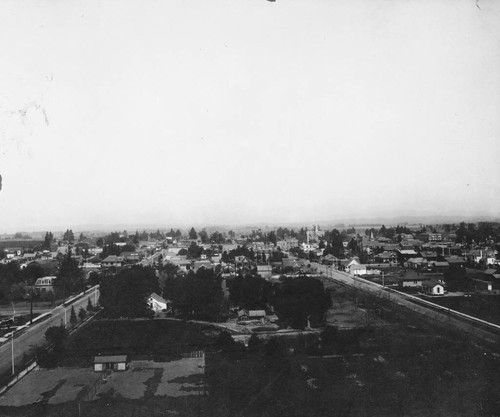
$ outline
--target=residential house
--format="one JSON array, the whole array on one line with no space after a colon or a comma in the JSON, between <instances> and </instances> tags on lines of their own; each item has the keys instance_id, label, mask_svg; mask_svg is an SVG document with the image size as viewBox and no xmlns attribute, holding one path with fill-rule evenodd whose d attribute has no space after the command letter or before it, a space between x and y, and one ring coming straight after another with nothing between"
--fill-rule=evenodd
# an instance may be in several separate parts
<instances>
[{"instance_id":1,"label":"residential house","mask_svg":"<svg viewBox=\"0 0 500 417\"><path fill-rule=\"evenodd\" d=\"M35 293L40 294L48 293L49 292L53 292L53 285L54 281L56 278L56 276L48 276L46 277L38 278L35 283L34 287Z\"/></svg>"},{"instance_id":2,"label":"residential house","mask_svg":"<svg viewBox=\"0 0 500 417\"><path fill-rule=\"evenodd\" d=\"M291 238L289 239L288 239L277 241L276 246L280 248L282 251L287 252L291 249L299 246L299 241L295 238Z\"/></svg>"},{"instance_id":3,"label":"residential house","mask_svg":"<svg viewBox=\"0 0 500 417\"><path fill-rule=\"evenodd\" d=\"M291 268L296 271L298 271L303 265L304 267L304 261L300 259L290 258L283 258L282 261L282 265L283 269L287 268Z\"/></svg>"},{"instance_id":4,"label":"residential house","mask_svg":"<svg viewBox=\"0 0 500 417\"><path fill-rule=\"evenodd\" d=\"M210 260L202 260L198 261L194 261L193 264L193 268L196 273L200 268L211 269L214 267Z\"/></svg>"},{"instance_id":5,"label":"residential house","mask_svg":"<svg viewBox=\"0 0 500 417\"><path fill-rule=\"evenodd\" d=\"M420 254L421 257L425 259L428 263L433 261L437 261L438 257L438 256L435 252L431 251L421 251Z\"/></svg>"},{"instance_id":6,"label":"residential house","mask_svg":"<svg viewBox=\"0 0 500 417\"><path fill-rule=\"evenodd\" d=\"M375 261L379 263L389 263L396 262L396 255L394 252L390 251L384 251L374 256Z\"/></svg>"},{"instance_id":7,"label":"residential house","mask_svg":"<svg viewBox=\"0 0 500 417\"><path fill-rule=\"evenodd\" d=\"M168 309L169 305L168 306L169 302L159 295L153 292L149 297L148 296L147 302L151 309L156 313L158 313L164 311Z\"/></svg>"},{"instance_id":8,"label":"residential house","mask_svg":"<svg viewBox=\"0 0 500 417\"><path fill-rule=\"evenodd\" d=\"M449 267L449 263L445 261L433 261L429 263L429 267L435 272L442 272L446 271Z\"/></svg>"},{"instance_id":9,"label":"residential house","mask_svg":"<svg viewBox=\"0 0 500 417\"><path fill-rule=\"evenodd\" d=\"M500 273L497 272L497 269L491 268L484 270L483 273L483 274L486 280L492 281L495 280L500 280Z\"/></svg>"},{"instance_id":10,"label":"residential house","mask_svg":"<svg viewBox=\"0 0 500 417\"><path fill-rule=\"evenodd\" d=\"M302 250L306 253L307 253L313 250L317 247L315 244L302 243L300 246Z\"/></svg>"},{"instance_id":11,"label":"residential house","mask_svg":"<svg viewBox=\"0 0 500 417\"><path fill-rule=\"evenodd\" d=\"M428 242L439 242L443 240L442 234L440 233L429 233L427 237Z\"/></svg>"},{"instance_id":12,"label":"residential house","mask_svg":"<svg viewBox=\"0 0 500 417\"><path fill-rule=\"evenodd\" d=\"M362 242L363 251L369 254L371 253L378 248L381 247L381 243L371 240L365 240L365 238Z\"/></svg>"},{"instance_id":13,"label":"residential house","mask_svg":"<svg viewBox=\"0 0 500 417\"><path fill-rule=\"evenodd\" d=\"M234 262L235 262L235 266L247 267L250 266L251 262L251 260L247 258L247 257L243 255L238 255L240 256L236 256Z\"/></svg>"},{"instance_id":14,"label":"residential house","mask_svg":"<svg viewBox=\"0 0 500 417\"><path fill-rule=\"evenodd\" d=\"M352 264L347 267L347 271L352 275L356 276L361 275L366 275L368 270L367 269L367 265L353 264Z\"/></svg>"},{"instance_id":15,"label":"residential house","mask_svg":"<svg viewBox=\"0 0 500 417\"><path fill-rule=\"evenodd\" d=\"M18 256L22 256L23 252L22 248L14 247L10 248L5 248L4 250L4 254L6 259L13 259L13 258Z\"/></svg>"},{"instance_id":16,"label":"residential house","mask_svg":"<svg viewBox=\"0 0 500 417\"><path fill-rule=\"evenodd\" d=\"M100 262L103 267L121 267L123 264L123 257L114 255L110 255Z\"/></svg>"},{"instance_id":17,"label":"residential house","mask_svg":"<svg viewBox=\"0 0 500 417\"><path fill-rule=\"evenodd\" d=\"M331 254L329 254L323 257L323 263L326 265L336 265L339 259L333 255Z\"/></svg>"},{"instance_id":18,"label":"residential house","mask_svg":"<svg viewBox=\"0 0 500 417\"><path fill-rule=\"evenodd\" d=\"M422 282L422 289L425 294L430 295L444 295L445 291L445 288L443 284L435 280L430 279L432 280L426 280Z\"/></svg>"},{"instance_id":19,"label":"residential house","mask_svg":"<svg viewBox=\"0 0 500 417\"><path fill-rule=\"evenodd\" d=\"M273 266L265 264L267 265L257 265L257 274L266 279L271 277L272 275L272 267Z\"/></svg>"},{"instance_id":20,"label":"residential house","mask_svg":"<svg viewBox=\"0 0 500 417\"><path fill-rule=\"evenodd\" d=\"M408 261L410 258L414 258L418 256L418 254L415 250L411 249L399 249L395 251L398 259L398 261L401 265Z\"/></svg>"},{"instance_id":21,"label":"residential house","mask_svg":"<svg viewBox=\"0 0 500 417\"><path fill-rule=\"evenodd\" d=\"M265 310L247 310L243 309L243 310L238 311L238 321L260 321L264 323L266 317L266 313Z\"/></svg>"},{"instance_id":22,"label":"residential house","mask_svg":"<svg viewBox=\"0 0 500 417\"><path fill-rule=\"evenodd\" d=\"M120 253L120 257L124 258L123 259L123 262L129 264L135 264L140 262L141 258L140 254L136 252L132 252L126 251Z\"/></svg>"},{"instance_id":23,"label":"residential house","mask_svg":"<svg viewBox=\"0 0 500 417\"><path fill-rule=\"evenodd\" d=\"M401 242L401 248L404 249L421 248L423 245L424 247L424 242L420 240L414 239L409 239L411 240L406 240Z\"/></svg>"},{"instance_id":24,"label":"residential house","mask_svg":"<svg viewBox=\"0 0 500 417\"><path fill-rule=\"evenodd\" d=\"M414 288L421 288L424 280L425 279L413 276L411 277L399 277L398 279L398 283L400 287L407 288L409 287Z\"/></svg>"},{"instance_id":25,"label":"residential house","mask_svg":"<svg viewBox=\"0 0 500 417\"><path fill-rule=\"evenodd\" d=\"M417 258L411 258L404 264L409 268L417 270L423 269L427 267L428 263L424 258L420 257L415 257Z\"/></svg>"},{"instance_id":26,"label":"residential house","mask_svg":"<svg viewBox=\"0 0 500 417\"><path fill-rule=\"evenodd\" d=\"M451 266L465 266L466 262L462 257L456 256L450 256L444 258L447 263Z\"/></svg>"},{"instance_id":27,"label":"residential house","mask_svg":"<svg viewBox=\"0 0 500 417\"><path fill-rule=\"evenodd\" d=\"M482 280L473 278L472 280L474 285L475 291L478 292L488 292L493 290L493 283L489 281Z\"/></svg>"}]
</instances>

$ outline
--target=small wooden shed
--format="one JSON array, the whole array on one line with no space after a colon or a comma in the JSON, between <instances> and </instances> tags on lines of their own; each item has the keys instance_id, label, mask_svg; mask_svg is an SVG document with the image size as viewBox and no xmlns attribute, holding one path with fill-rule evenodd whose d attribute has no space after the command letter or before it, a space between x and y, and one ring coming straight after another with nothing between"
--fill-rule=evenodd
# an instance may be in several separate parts
<instances>
[{"instance_id":1,"label":"small wooden shed","mask_svg":"<svg viewBox=\"0 0 500 417\"><path fill-rule=\"evenodd\" d=\"M108 356L94 356L94 372L115 371L125 371L127 368L127 355L112 355Z\"/></svg>"}]
</instances>

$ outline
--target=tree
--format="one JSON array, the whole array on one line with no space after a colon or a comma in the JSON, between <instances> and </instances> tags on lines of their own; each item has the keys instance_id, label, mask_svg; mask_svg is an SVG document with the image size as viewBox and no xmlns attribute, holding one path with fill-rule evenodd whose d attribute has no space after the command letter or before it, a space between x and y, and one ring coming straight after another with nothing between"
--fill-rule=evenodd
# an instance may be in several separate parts
<instances>
[{"instance_id":1,"label":"tree","mask_svg":"<svg viewBox=\"0 0 500 417\"><path fill-rule=\"evenodd\" d=\"M273 231L272 231L268 233L266 237L266 241L275 245L276 245L277 239L276 233Z\"/></svg>"},{"instance_id":2,"label":"tree","mask_svg":"<svg viewBox=\"0 0 500 417\"><path fill-rule=\"evenodd\" d=\"M99 285L100 281L100 279L99 274L95 271L93 271L89 273L87 283L88 281L88 285L89 285L92 287L96 285Z\"/></svg>"},{"instance_id":3,"label":"tree","mask_svg":"<svg viewBox=\"0 0 500 417\"><path fill-rule=\"evenodd\" d=\"M70 249L62 260L57 276L56 275L53 285L56 292L59 296L66 297L71 294L78 291L83 291L85 284L82 271L79 267L77 261L72 258Z\"/></svg>"},{"instance_id":4,"label":"tree","mask_svg":"<svg viewBox=\"0 0 500 417\"><path fill-rule=\"evenodd\" d=\"M135 266L129 269L123 270L116 274L103 277L101 281L100 292L101 290L100 303L104 310L104 315L110 318L129 317L127 318L146 317L151 317L153 313L147 302L147 298L154 292L159 292L158 280L154 269L150 267Z\"/></svg>"},{"instance_id":5,"label":"tree","mask_svg":"<svg viewBox=\"0 0 500 417\"><path fill-rule=\"evenodd\" d=\"M200 258L200 257L203 252L203 247L199 246L194 242L191 242L191 243L187 250L187 257L191 259L193 259Z\"/></svg>"},{"instance_id":6,"label":"tree","mask_svg":"<svg viewBox=\"0 0 500 417\"><path fill-rule=\"evenodd\" d=\"M348 249L354 252L355 251L357 250L357 242L355 238L352 238L348 244Z\"/></svg>"},{"instance_id":7,"label":"tree","mask_svg":"<svg viewBox=\"0 0 500 417\"><path fill-rule=\"evenodd\" d=\"M67 329L63 326L52 326L47 329L45 333L45 338L47 342L53 345L55 351L60 351L63 349L65 341L67 340L68 334Z\"/></svg>"},{"instance_id":8,"label":"tree","mask_svg":"<svg viewBox=\"0 0 500 417\"><path fill-rule=\"evenodd\" d=\"M467 273L465 268L453 266L451 267L443 274L443 278L446 284L448 291L452 292L461 291L468 291L472 288L471 282L467 276Z\"/></svg>"},{"instance_id":9,"label":"tree","mask_svg":"<svg viewBox=\"0 0 500 417\"><path fill-rule=\"evenodd\" d=\"M209 240L207 231L204 229L202 229L198 234L198 235L201 240L203 244L208 243L208 239Z\"/></svg>"},{"instance_id":10,"label":"tree","mask_svg":"<svg viewBox=\"0 0 500 417\"><path fill-rule=\"evenodd\" d=\"M266 307L267 303L271 301L272 290L271 285L268 281L260 277L255 277L251 275L238 275L235 279L230 282L229 286L230 296L229 298L232 304L237 305L241 308L250 309L262 309Z\"/></svg>"},{"instance_id":11,"label":"tree","mask_svg":"<svg viewBox=\"0 0 500 417\"><path fill-rule=\"evenodd\" d=\"M175 280L178 275L180 270L179 266L176 265L170 262L166 262L165 264L160 265L159 270L159 285L162 292L162 296L165 298L169 298L171 293L173 293Z\"/></svg>"},{"instance_id":12,"label":"tree","mask_svg":"<svg viewBox=\"0 0 500 417\"><path fill-rule=\"evenodd\" d=\"M341 233L337 229L333 229L329 234L328 238L328 242L325 249L323 253L324 255L331 254L338 258L342 257L344 253L344 248Z\"/></svg>"},{"instance_id":13,"label":"tree","mask_svg":"<svg viewBox=\"0 0 500 417\"><path fill-rule=\"evenodd\" d=\"M22 281L22 274L17 262L11 262L7 264L0 264L0 301L10 301L13 295L10 291L17 288L13 288L13 284L20 284Z\"/></svg>"},{"instance_id":14,"label":"tree","mask_svg":"<svg viewBox=\"0 0 500 417\"><path fill-rule=\"evenodd\" d=\"M71 229L67 229L63 236L63 240L71 243L72 242L75 240L73 231Z\"/></svg>"},{"instance_id":15,"label":"tree","mask_svg":"<svg viewBox=\"0 0 500 417\"><path fill-rule=\"evenodd\" d=\"M50 250L52 242L53 242L54 238L52 232L46 232L42 246L42 250Z\"/></svg>"},{"instance_id":16,"label":"tree","mask_svg":"<svg viewBox=\"0 0 500 417\"><path fill-rule=\"evenodd\" d=\"M193 239L191 240L197 239L198 235L195 229L193 228L195 227L192 227L189 232L189 239Z\"/></svg>"},{"instance_id":17,"label":"tree","mask_svg":"<svg viewBox=\"0 0 500 417\"><path fill-rule=\"evenodd\" d=\"M224 243L226 239L225 238L223 234L217 231L216 231L212 233L210 237L210 242L216 244L220 244Z\"/></svg>"},{"instance_id":18,"label":"tree","mask_svg":"<svg viewBox=\"0 0 500 417\"><path fill-rule=\"evenodd\" d=\"M310 322L323 322L325 313L331 305L331 298L329 292L325 290L322 282L313 278L300 277L296 278L285 278L281 287L276 290L273 305L279 318L289 323L293 328L303 328Z\"/></svg>"},{"instance_id":19,"label":"tree","mask_svg":"<svg viewBox=\"0 0 500 417\"><path fill-rule=\"evenodd\" d=\"M70 318L70 322L72 326L75 326L77 322L77 318L75 310L73 304L71 308Z\"/></svg>"},{"instance_id":20,"label":"tree","mask_svg":"<svg viewBox=\"0 0 500 417\"><path fill-rule=\"evenodd\" d=\"M173 309L183 317L190 318L213 321L219 321L225 318L227 311L227 305L224 300L222 289L220 276L211 269L199 268L197 272L190 271L186 276L179 276L174 279L169 296L173 304Z\"/></svg>"},{"instance_id":21,"label":"tree","mask_svg":"<svg viewBox=\"0 0 500 417\"><path fill-rule=\"evenodd\" d=\"M83 321L85 318L87 314L86 310L82 307L81 306L78 312L78 316L81 321Z\"/></svg>"}]
</instances>

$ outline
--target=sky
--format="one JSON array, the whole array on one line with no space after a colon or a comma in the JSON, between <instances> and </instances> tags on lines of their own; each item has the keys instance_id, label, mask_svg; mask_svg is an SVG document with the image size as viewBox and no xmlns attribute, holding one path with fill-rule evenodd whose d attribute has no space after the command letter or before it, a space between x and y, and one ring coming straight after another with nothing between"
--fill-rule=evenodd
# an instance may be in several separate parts
<instances>
[{"instance_id":1,"label":"sky","mask_svg":"<svg viewBox=\"0 0 500 417\"><path fill-rule=\"evenodd\" d=\"M87 225L148 224L168 226L297 222L404 215L500 215L500 1L486 0L331 0L145 0L2 0L0 8L0 232L76 228Z\"/></svg>"}]
</instances>

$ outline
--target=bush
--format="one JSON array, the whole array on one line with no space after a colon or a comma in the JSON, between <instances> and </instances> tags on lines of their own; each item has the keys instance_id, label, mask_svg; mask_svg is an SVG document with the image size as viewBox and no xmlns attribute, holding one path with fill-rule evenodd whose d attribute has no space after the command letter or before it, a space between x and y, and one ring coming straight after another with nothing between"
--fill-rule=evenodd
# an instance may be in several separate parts
<instances>
[{"instance_id":1,"label":"bush","mask_svg":"<svg viewBox=\"0 0 500 417\"><path fill-rule=\"evenodd\" d=\"M82 321L84 320L87 314L86 310L82 307L80 307L78 314L79 319Z\"/></svg>"},{"instance_id":2,"label":"bush","mask_svg":"<svg viewBox=\"0 0 500 417\"><path fill-rule=\"evenodd\" d=\"M46 368L48 369L57 367L57 355L55 351L48 351L44 348L36 347L35 352L35 357L37 364L42 368Z\"/></svg>"},{"instance_id":3,"label":"bush","mask_svg":"<svg viewBox=\"0 0 500 417\"><path fill-rule=\"evenodd\" d=\"M64 326L52 326L47 329L45 333L45 338L49 343L54 345L54 350L57 351L62 350L66 341L68 336L68 332Z\"/></svg>"}]
</instances>

